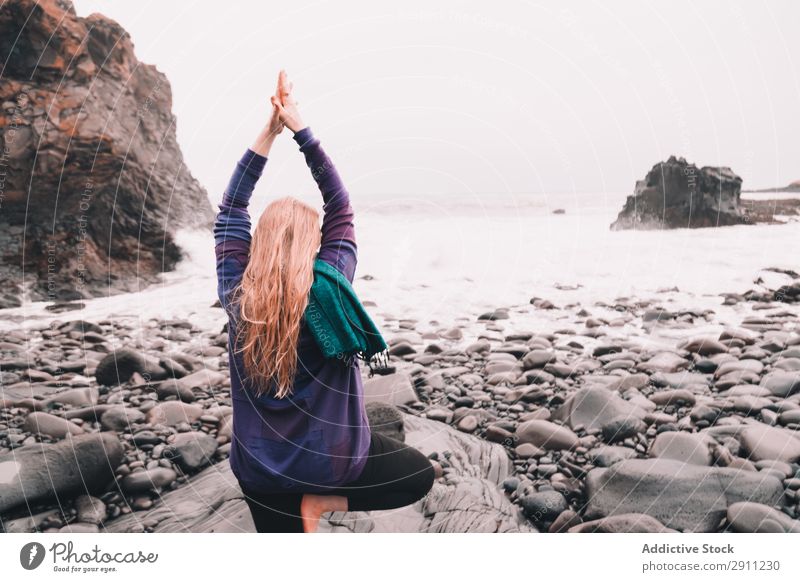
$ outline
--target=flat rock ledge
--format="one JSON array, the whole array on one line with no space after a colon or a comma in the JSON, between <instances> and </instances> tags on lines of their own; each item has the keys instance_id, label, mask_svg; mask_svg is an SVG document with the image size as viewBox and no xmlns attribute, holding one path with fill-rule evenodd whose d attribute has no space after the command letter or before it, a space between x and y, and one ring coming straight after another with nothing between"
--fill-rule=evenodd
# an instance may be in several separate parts
<instances>
[{"instance_id":1,"label":"flat rock ledge","mask_svg":"<svg viewBox=\"0 0 800 582\"><path fill-rule=\"evenodd\" d=\"M396 510L365 512L334 513L320 523L320 532L449 532L456 533L479 532L531 532L536 530L526 523L518 507L511 503L504 494L499 484L512 473L512 465L504 447L457 431L443 423L404 414L406 442L428 455L435 453L449 465L425 498L410 506ZM253 532L254 528L249 512L228 462L221 462L200 472L181 488L164 494L153 508L128 514L105 524L107 532Z\"/></svg>"}]
</instances>

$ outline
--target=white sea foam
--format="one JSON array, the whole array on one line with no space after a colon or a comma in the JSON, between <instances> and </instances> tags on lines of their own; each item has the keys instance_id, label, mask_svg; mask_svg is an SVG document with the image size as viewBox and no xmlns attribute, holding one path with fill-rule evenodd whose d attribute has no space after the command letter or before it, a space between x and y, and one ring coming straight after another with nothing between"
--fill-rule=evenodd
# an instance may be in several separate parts
<instances>
[{"instance_id":1,"label":"white sea foam","mask_svg":"<svg viewBox=\"0 0 800 582\"><path fill-rule=\"evenodd\" d=\"M359 256L355 287L362 299L376 302L373 313L447 322L495 307L525 304L534 296L546 298L558 304L579 302L589 307L599 300L610 301L625 295L712 308L720 305L722 292L742 292L754 287L754 281L763 267L797 268L800 251L800 223L659 231L610 231L609 226L624 202L624 195L558 196L527 199L518 205L513 199L482 197L479 203L461 204L453 200L411 204L392 202L354 200ZM52 319L96 319L122 315L150 319L190 318L199 327L213 329L225 320L221 311L208 308L217 299L212 237L209 232L181 232L178 240L189 256L175 272L164 275L163 281L140 292L88 300L84 310L51 315L41 302L3 311L0 322L5 328L42 324ZM565 214L552 214L553 208L565 208ZM555 285L579 288L560 291ZM678 293L663 290L677 287Z\"/></svg>"}]
</instances>

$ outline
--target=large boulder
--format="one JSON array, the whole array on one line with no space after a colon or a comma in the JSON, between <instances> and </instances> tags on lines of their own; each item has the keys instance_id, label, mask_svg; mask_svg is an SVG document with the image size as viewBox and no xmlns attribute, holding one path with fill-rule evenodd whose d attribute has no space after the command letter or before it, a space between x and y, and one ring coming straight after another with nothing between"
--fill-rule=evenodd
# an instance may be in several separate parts
<instances>
[{"instance_id":1,"label":"large boulder","mask_svg":"<svg viewBox=\"0 0 800 582\"><path fill-rule=\"evenodd\" d=\"M698 168L684 159L672 156L667 161L656 164L643 180L637 182L633 196L628 197L617 219L611 226L612 230L635 229L663 229L708 227L740 224L744 222L744 214L740 204L740 198L742 179L728 167L706 167Z\"/></svg>"},{"instance_id":2,"label":"large boulder","mask_svg":"<svg viewBox=\"0 0 800 582\"><path fill-rule=\"evenodd\" d=\"M113 479L114 472L123 459L123 449L119 440L113 433L95 433L76 436L55 444L35 444L25 446L0 456L0 513L26 503L30 504L57 498L63 505L76 494L100 491Z\"/></svg>"},{"instance_id":3,"label":"large boulder","mask_svg":"<svg viewBox=\"0 0 800 582\"><path fill-rule=\"evenodd\" d=\"M376 402L381 402L396 405L406 405L418 401L418 397L415 391L411 380L408 374L400 372L383 376L376 376L365 381L363 385L364 403Z\"/></svg>"},{"instance_id":4,"label":"large boulder","mask_svg":"<svg viewBox=\"0 0 800 582\"><path fill-rule=\"evenodd\" d=\"M667 527L683 531L700 532L715 532L724 518L729 506L742 500L774 506L783 499L783 487L781 481L769 474L726 468L700 466L667 459L630 459L618 462L608 469L599 468L591 470L586 479L587 503L585 517L590 520L615 515L642 513L652 516Z\"/></svg>"},{"instance_id":5,"label":"large boulder","mask_svg":"<svg viewBox=\"0 0 800 582\"><path fill-rule=\"evenodd\" d=\"M137 60L130 36L118 23L100 14L79 18L69 0L17 0L5 4L0 12L0 60L5 63L0 91L0 146L3 150L3 209L0 221L0 247L3 255L0 293L9 296L19 292L23 271L32 299L61 300L139 289L143 283L154 281L159 272L173 269L182 255L173 235L179 227L208 227L214 215L205 191L188 170L177 142L170 84L162 72Z\"/></svg>"},{"instance_id":6,"label":"large boulder","mask_svg":"<svg viewBox=\"0 0 800 582\"><path fill-rule=\"evenodd\" d=\"M532 531L523 518L519 509L508 500L499 485L511 474L513 466L503 447L460 432L444 424L410 415L403 416L407 443L428 455L435 452L442 458L447 451L449 467L443 479L439 479L426 497L412 505L396 510L328 514L320 523L320 532L499 532ZM104 524L107 532L140 532L147 523L155 532L251 532L255 530L250 514L228 462L221 462L205 469L190 479L188 485L161 494L160 499L152 509L136 511Z\"/></svg>"},{"instance_id":7,"label":"large boulder","mask_svg":"<svg viewBox=\"0 0 800 582\"><path fill-rule=\"evenodd\" d=\"M630 421L642 420L646 415L645 410L621 398L617 392L596 386L585 386L569 396L562 406L553 413L552 418L563 422L574 429L584 428L591 431L600 429L613 421L625 420Z\"/></svg>"}]
</instances>

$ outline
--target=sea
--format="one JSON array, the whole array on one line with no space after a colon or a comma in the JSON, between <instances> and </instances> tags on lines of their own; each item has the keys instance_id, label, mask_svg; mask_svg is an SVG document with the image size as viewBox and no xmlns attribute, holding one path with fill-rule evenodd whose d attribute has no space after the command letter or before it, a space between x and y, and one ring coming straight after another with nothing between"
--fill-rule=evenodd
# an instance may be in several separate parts
<instances>
[{"instance_id":1,"label":"sea","mask_svg":"<svg viewBox=\"0 0 800 582\"><path fill-rule=\"evenodd\" d=\"M674 308L719 309L725 293L739 293L764 285L778 286L784 276L764 268L800 269L800 223L787 218L785 224L649 231L613 231L609 228L625 201L626 194L572 194L509 196L425 197L353 200L359 257L354 288L378 320L414 319L434 327L468 319L497 308L526 306L534 297L548 300L555 305L580 304L590 308L599 302L612 303L621 298L636 298L664 303ZM56 320L83 319L94 321L116 317L150 320L188 319L201 329L216 330L225 322L222 310L210 308L217 298L212 233L205 231L182 231L176 236L187 257L175 271L163 275L161 281L137 292L85 300L82 310L55 314L48 312L43 302L25 302L22 307L0 311L0 329L42 327ZM777 194L743 194L751 198L775 198Z\"/></svg>"}]
</instances>

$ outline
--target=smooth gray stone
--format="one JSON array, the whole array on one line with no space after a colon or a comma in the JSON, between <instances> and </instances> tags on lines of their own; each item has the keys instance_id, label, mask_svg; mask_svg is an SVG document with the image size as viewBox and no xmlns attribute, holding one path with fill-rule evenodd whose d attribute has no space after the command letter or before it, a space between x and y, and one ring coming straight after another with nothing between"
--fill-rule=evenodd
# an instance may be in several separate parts
<instances>
[{"instance_id":1,"label":"smooth gray stone","mask_svg":"<svg viewBox=\"0 0 800 582\"><path fill-rule=\"evenodd\" d=\"M441 456L448 450L450 467L444 478L438 480L426 497L412 505L396 510L328 514L320 522L320 532L492 532L535 531L526 523L519 509L507 499L499 485L512 473L512 464L503 447L463 433L441 423L409 415L403 415L407 444L417 447L426 455L436 452ZM187 484L175 490L163 493L151 509L134 512L104 523L108 532L141 532L146 524L157 532L253 532L254 528L250 514L228 462L221 462L205 469L191 478Z\"/></svg>"},{"instance_id":2,"label":"smooth gray stone","mask_svg":"<svg viewBox=\"0 0 800 582\"><path fill-rule=\"evenodd\" d=\"M401 442L405 442L405 436L403 415L395 406L379 402L369 402L365 407L371 429L393 438Z\"/></svg>"},{"instance_id":3,"label":"smooth gray stone","mask_svg":"<svg viewBox=\"0 0 800 582\"><path fill-rule=\"evenodd\" d=\"M696 465L709 466L712 461L710 450L710 439L700 435L674 431L659 433L651 445L650 456L665 459L671 459Z\"/></svg>"},{"instance_id":4,"label":"smooth gray stone","mask_svg":"<svg viewBox=\"0 0 800 582\"><path fill-rule=\"evenodd\" d=\"M120 431L131 430L136 423L141 423L146 415L136 408L130 408L123 405L118 405L110 408L103 413L100 419L102 426L109 430Z\"/></svg>"},{"instance_id":5,"label":"smooth gray stone","mask_svg":"<svg viewBox=\"0 0 800 582\"><path fill-rule=\"evenodd\" d=\"M587 522L572 527L567 531L570 533L668 533L676 531L666 527L656 519L648 515L639 513L628 513L630 514L615 515Z\"/></svg>"},{"instance_id":6,"label":"smooth gray stone","mask_svg":"<svg viewBox=\"0 0 800 582\"><path fill-rule=\"evenodd\" d=\"M574 429L583 427L587 430L597 430L612 421L618 421L623 418L637 419L642 420L647 415L645 410L621 398L617 392L601 387L589 386L580 389L568 397L564 404L553 413L553 419L562 421Z\"/></svg>"},{"instance_id":7,"label":"smooth gray stone","mask_svg":"<svg viewBox=\"0 0 800 582\"><path fill-rule=\"evenodd\" d=\"M531 444L540 448L556 450L573 449L578 445L579 440L576 434L567 427L545 420L532 419L524 422L518 426L516 433L520 444Z\"/></svg>"},{"instance_id":8,"label":"smooth gray stone","mask_svg":"<svg viewBox=\"0 0 800 582\"><path fill-rule=\"evenodd\" d=\"M619 462L607 469L598 468L590 471L586 479L586 493L588 501L585 516L587 520L630 513L647 513L668 527L682 531L709 532L717 530L731 504L741 501L750 501L772 505L779 503L783 496L783 488L780 480L770 475L728 468L703 467L666 459L632 459Z\"/></svg>"},{"instance_id":9,"label":"smooth gray stone","mask_svg":"<svg viewBox=\"0 0 800 582\"><path fill-rule=\"evenodd\" d=\"M26 418L23 427L24 431L29 433L42 435L60 439L70 435L79 435L84 433L84 430L76 424L63 418L44 412L32 412Z\"/></svg>"},{"instance_id":10,"label":"smooth gray stone","mask_svg":"<svg viewBox=\"0 0 800 582\"><path fill-rule=\"evenodd\" d=\"M174 470L163 467L156 467L151 469L136 471L127 475L122 479L121 484L122 489L127 493L140 493L147 492L151 490L158 490L171 484L177 478L177 474Z\"/></svg>"},{"instance_id":11,"label":"smooth gray stone","mask_svg":"<svg viewBox=\"0 0 800 582\"><path fill-rule=\"evenodd\" d=\"M590 450L586 456L593 461L597 465L601 467L609 467L623 460L636 457L636 451L628 447L616 446L601 446Z\"/></svg>"},{"instance_id":12,"label":"smooth gray stone","mask_svg":"<svg viewBox=\"0 0 800 582\"><path fill-rule=\"evenodd\" d=\"M54 444L35 444L25 446L0 456L0 513L26 502L31 503L57 498L64 502L76 493L90 493L103 487L113 478L114 471L123 459L123 450L119 439L113 433L95 433L75 436Z\"/></svg>"},{"instance_id":13,"label":"smooth gray stone","mask_svg":"<svg viewBox=\"0 0 800 582\"><path fill-rule=\"evenodd\" d=\"M776 371L770 373L763 377L760 385L766 388L775 396L786 398L795 393L800 392L800 372L790 372Z\"/></svg>"},{"instance_id":14,"label":"smooth gray stone","mask_svg":"<svg viewBox=\"0 0 800 582\"><path fill-rule=\"evenodd\" d=\"M746 501L731 504L727 512L727 520L734 531L745 533L800 533L800 521L791 518L784 513L766 505Z\"/></svg>"},{"instance_id":15,"label":"smooth gray stone","mask_svg":"<svg viewBox=\"0 0 800 582\"><path fill-rule=\"evenodd\" d=\"M203 369L178 379L171 378L161 382L157 389L157 394L160 399L164 399L171 396L175 396L180 400L187 402L191 402L195 400L196 396L194 390L198 389L202 391L209 392L215 387L222 385L227 379L227 375L208 369Z\"/></svg>"},{"instance_id":16,"label":"smooth gray stone","mask_svg":"<svg viewBox=\"0 0 800 582\"><path fill-rule=\"evenodd\" d=\"M177 434L168 446L164 453L167 458L174 459L184 471L195 471L211 463L218 446L217 440L208 434L201 432L195 431Z\"/></svg>"},{"instance_id":17,"label":"smooth gray stone","mask_svg":"<svg viewBox=\"0 0 800 582\"><path fill-rule=\"evenodd\" d=\"M758 423L754 423L743 429L740 437L740 441L750 460L754 461L767 460L776 460L791 463L800 461L800 440L796 432L784 428L772 427Z\"/></svg>"},{"instance_id":18,"label":"smooth gray stone","mask_svg":"<svg viewBox=\"0 0 800 582\"><path fill-rule=\"evenodd\" d=\"M404 373L401 372L384 376L376 376L367 380L363 383L364 393L364 403L375 402L384 402L389 404L400 405L410 404L418 401L418 397L413 387L410 377Z\"/></svg>"},{"instance_id":19,"label":"smooth gray stone","mask_svg":"<svg viewBox=\"0 0 800 582\"><path fill-rule=\"evenodd\" d=\"M107 513L107 509L105 503L98 498L87 495L82 495L74 500L74 506L77 512L78 521L98 525L106 519Z\"/></svg>"}]
</instances>

